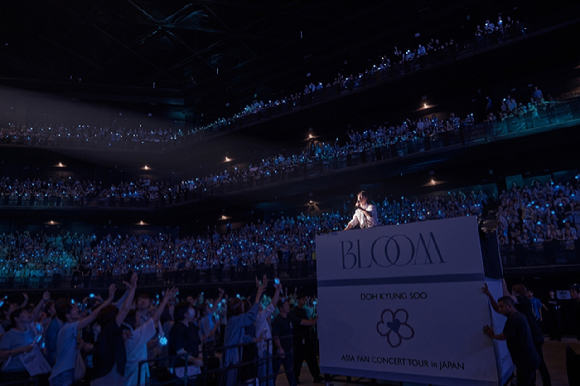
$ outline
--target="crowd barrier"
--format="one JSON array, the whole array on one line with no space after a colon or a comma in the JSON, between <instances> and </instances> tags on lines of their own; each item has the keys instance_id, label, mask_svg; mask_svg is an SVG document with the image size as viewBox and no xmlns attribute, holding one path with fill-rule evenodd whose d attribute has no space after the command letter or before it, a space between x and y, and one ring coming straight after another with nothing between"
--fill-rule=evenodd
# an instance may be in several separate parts
<instances>
[{"instance_id":1,"label":"crowd barrier","mask_svg":"<svg viewBox=\"0 0 580 386\"><path fill-rule=\"evenodd\" d=\"M272 338L261 340L259 344L270 348L273 354L261 356L257 355L257 343L223 346L217 346L209 348L203 347L203 365L198 374L190 375L186 367L182 376L178 378L174 363L176 359L182 359L187 363L189 354L159 357L154 359L139 362L138 380L137 384L141 384L142 367L147 364L149 368L150 378L146 380L147 384L161 386L167 385L182 386L192 385L199 386L224 386L247 385L262 386L274 385L277 375L283 375L285 369L275 372L276 364L280 357L276 352ZM241 359L239 363L225 365L221 359L226 350L239 350ZM293 335L281 336L280 339L293 339ZM293 350L284 354L293 358Z\"/></svg>"}]
</instances>

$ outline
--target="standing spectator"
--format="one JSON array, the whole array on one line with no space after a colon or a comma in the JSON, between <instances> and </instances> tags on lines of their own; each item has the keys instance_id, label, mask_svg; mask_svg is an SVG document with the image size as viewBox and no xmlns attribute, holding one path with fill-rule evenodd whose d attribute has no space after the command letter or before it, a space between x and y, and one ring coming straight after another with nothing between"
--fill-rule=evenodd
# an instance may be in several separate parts
<instances>
[{"instance_id":1,"label":"standing spectator","mask_svg":"<svg viewBox=\"0 0 580 386\"><path fill-rule=\"evenodd\" d=\"M509 352L516 367L518 386L535 386L535 375L540 359L538 354L534 348L534 343L530 332L530 328L526 317L516 309L513 299L509 296L504 296L497 301L499 313L508 318L504 326L502 333L496 335L492 328L487 325L483 327L483 332L490 337L497 340L506 340ZM488 290L486 285L485 290Z\"/></svg>"},{"instance_id":2,"label":"standing spectator","mask_svg":"<svg viewBox=\"0 0 580 386\"><path fill-rule=\"evenodd\" d=\"M138 320L138 316L136 312L130 312L126 318L124 325L130 330L131 335L126 344L127 360L126 364L125 377L127 386L136 386L134 385L144 386L147 382L149 374L149 367L147 362L141 368L141 372L140 383L138 383L139 377L139 362L148 360L148 342L155 337L156 331L156 326L169 300L174 298L178 292L177 288L173 287L172 289L167 289L163 299L154 315L143 323L137 324Z\"/></svg>"},{"instance_id":3,"label":"standing spectator","mask_svg":"<svg viewBox=\"0 0 580 386\"><path fill-rule=\"evenodd\" d=\"M134 329L145 324L145 323L152 318L150 314L151 310L151 296L147 293L141 293L137 296L136 305L135 326L131 327ZM147 359L153 359L155 355L154 352L156 347L158 347L158 340L155 336L149 341L147 343L147 349L148 355ZM142 277L147 275L141 275Z\"/></svg>"},{"instance_id":4,"label":"standing spectator","mask_svg":"<svg viewBox=\"0 0 580 386\"><path fill-rule=\"evenodd\" d=\"M55 366L57 343L58 335L61 328L65 321L59 318L58 313L52 319L49 324L46 330L45 339L45 345L47 349L47 358L48 362L51 366ZM54 304L55 309L59 309L61 307L61 303L66 302L70 303L70 299L60 299Z\"/></svg>"},{"instance_id":5,"label":"standing spectator","mask_svg":"<svg viewBox=\"0 0 580 386\"><path fill-rule=\"evenodd\" d=\"M543 334L539 325L534 316L532 308L531 302L528 298L528 292L526 288L523 284L516 284L512 286L512 293L510 294L504 278L503 283L503 289L504 297L510 296L518 312L524 315L527 320L532 338L537 354L539 355L540 361L537 368L540 372L544 386L551 386L551 378L543 357L543 353L542 346L544 342ZM488 289L486 284L482 291L489 297L491 305L496 312L501 313L498 304L494 299L491 293Z\"/></svg>"},{"instance_id":6,"label":"standing spectator","mask_svg":"<svg viewBox=\"0 0 580 386\"><path fill-rule=\"evenodd\" d=\"M244 313L244 304L242 299L235 297L228 302L227 317L228 322L225 330L224 343L224 347L232 346L255 342L254 338L246 334L244 327L251 325L255 322L258 314L260 299L267 285L268 279L265 275L262 282L257 289L257 293L252 306L248 312ZM223 358L223 364L226 368L231 365L238 365L241 361L243 354L241 347L232 347L225 350ZM238 368L233 368L227 370L226 381L228 386L238 384Z\"/></svg>"},{"instance_id":7,"label":"standing spectator","mask_svg":"<svg viewBox=\"0 0 580 386\"><path fill-rule=\"evenodd\" d=\"M532 93L532 97L533 99L536 103L541 101L543 98L543 94L541 90L539 90L537 86L534 86L534 89Z\"/></svg>"},{"instance_id":8,"label":"standing spectator","mask_svg":"<svg viewBox=\"0 0 580 386\"><path fill-rule=\"evenodd\" d=\"M532 290L528 290L527 292L527 296L530 301L532 308L533 314L537 322L540 323L543 321L542 312L542 305L541 301L537 298L536 298L532 295L534 294Z\"/></svg>"},{"instance_id":9,"label":"standing spectator","mask_svg":"<svg viewBox=\"0 0 580 386\"><path fill-rule=\"evenodd\" d=\"M29 327L32 320L31 316L26 308L18 308L11 313L11 322L13 327L5 333L0 341L0 360L9 360L2 370L0 377L0 382L4 383L29 380L30 376L20 359L20 354L30 352L33 348L35 344L35 332Z\"/></svg>"},{"instance_id":10,"label":"standing spectator","mask_svg":"<svg viewBox=\"0 0 580 386\"><path fill-rule=\"evenodd\" d=\"M486 114L487 115L491 113L493 113L493 106L492 99L488 96L486 96L486 104L485 108Z\"/></svg>"},{"instance_id":11,"label":"standing spectator","mask_svg":"<svg viewBox=\"0 0 580 386\"><path fill-rule=\"evenodd\" d=\"M549 290L548 295L548 299L544 308L547 312L547 320L550 340L562 341L561 316L560 310L561 306L561 302L556 298L554 290Z\"/></svg>"},{"instance_id":12,"label":"standing spectator","mask_svg":"<svg viewBox=\"0 0 580 386\"><path fill-rule=\"evenodd\" d=\"M42 300L31 313L24 307L18 308L11 312L10 317L12 328L4 334L0 340L0 360L9 360L4 366L0 378L0 382L4 383L29 380L30 376L20 358L20 354L30 352L36 343L37 332L30 327L44 304L50 299L50 294L45 292ZM25 301L28 299L25 295Z\"/></svg>"},{"instance_id":13,"label":"standing spectator","mask_svg":"<svg viewBox=\"0 0 580 386\"><path fill-rule=\"evenodd\" d=\"M315 383L321 382L320 371L316 354L315 342L312 336L311 326L298 325L294 330L294 372L297 383L298 383L303 361L306 360L310 372L313 378ZM304 293L299 293L296 295L297 305L292 311L293 315L303 320L309 319L305 306L308 299Z\"/></svg>"},{"instance_id":14,"label":"standing spectator","mask_svg":"<svg viewBox=\"0 0 580 386\"><path fill-rule=\"evenodd\" d=\"M111 304L101 309L97 317L97 323L101 326L101 331L98 336L93 357L94 373L94 378L91 383L91 386L109 386L124 385L124 378L126 363L126 356L125 341L121 327L129 311L132 304L136 289L138 276L135 272L131 277L131 281L127 297L123 303L120 310L116 306Z\"/></svg>"},{"instance_id":15,"label":"standing spectator","mask_svg":"<svg viewBox=\"0 0 580 386\"><path fill-rule=\"evenodd\" d=\"M580 284L574 284L570 286L570 294L575 306L574 321L573 326L578 340L580 341Z\"/></svg>"},{"instance_id":16,"label":"standing spectator","mask_svg":"<svg viewBox=\"0 0 580 386\"><path fill-rule=\"evenodd\" d=\"M216 318L214 314L222 300L224 294L224 290L218 287L219 296L215 303L216 304L205 302L200 309L201 317L199 321L199 325L202 343L205 351L207 352L208 356L214 356L215 338L219 327L219 323L216 323Z\"/></svg>"},{"instance_id":17,"label":"standing spectator","mask_svg":"<svg viewBox=\"0 0 580 386\"><path fill-rule=\"evenodd\" d=\"M104 302L93 312L86 317L81 319L78 308L70 299L60 300L56 309L58 319L64 322L60 329L58 336L55 355L55 364L49 378L50 386L69 386L74 382L75 368L77 357L80 353L77 349L77 335L78 331L89 325L94 321L101 310L112 302L116 288L114 284L109 287L109 298Z\"/></svg>"},{"instance_id":18,"label":"standing spectator","mask_svg":"<svg viewBox=\"0 0 580 386\"><path fill-rule=\"evenodd\" d=\"M257 333L264 341L259 342L257 348L257 352L259 360L258 365L258 377L261 378L273 374L272 367L272 334L270 324L270 319L275 311L275 306L273 305L278 303L280 293L282 289L282 284L278 281L275 285L276 290L274 296L269 304L262 309L258 314L255 323ZM260 386L274 386L274 379L272 378L260 382Z\"/></svg>"},{"instance_id":19,"label":"standing spectator","mask_svg":"<svg viewBox=\"0 0 580 386\"><path fill-rule=\"evenodd\" d=\"M183 378L185 373L185 368L187 365L187 373L189 378L196 377L201 371L200 369L203 364L203 358L201 342L199 335L199 331L193 321L197 320L198 315L193 305L186 301L183 301L174 306L174 318L175 322L169 331L168 346L168 352L170 356L181 355L188 354L187 363L181 359L174 360L170 366L174 369L175 375L179 378Z\"/></svg>"},{"instance_id":20,"label":"standing spectator","mask_svg":"<svg viewBox=\"0 0 580 386\"><path fill-rule=\"evenodd\" d=\"M280 311L279 315L275 318L272 324L272 332L274 344L277 349L279 357L274 361L273 373L276 374L280 371L280 367L283 365L289 386L296 386L297 382L294 375L293 358L292 351L294 326L310 326L316 324L317 318L311 320L299 318L290 313L291 309L289 301L281 300L277 303Z\"/></svg>"}]
</instances>

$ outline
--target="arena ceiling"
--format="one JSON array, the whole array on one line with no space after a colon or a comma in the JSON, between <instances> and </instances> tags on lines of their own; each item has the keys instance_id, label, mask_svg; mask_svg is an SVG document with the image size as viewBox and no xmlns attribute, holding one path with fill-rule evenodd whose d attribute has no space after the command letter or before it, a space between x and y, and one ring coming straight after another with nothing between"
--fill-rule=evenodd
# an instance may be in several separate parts
<instances>
[{"instance_id":1,"label":"arena ceiling","mask_svg":"<svg viewBox=\"0 0 580 386\"><path fill-rule=\"evenodd\" d=\"M301 91L305 81L331 81L337 73L355 73L368 67L370 62L391 51L394 43L407 41L408 49L417 44L416 34L420 31L422 39L435 34L443 38L442 30L449 29L455 39L466 23L466 16L486 12L490 5L517 3L521 0L419 0L408 2L397 0L134 0L20 0L0 2L0 84L56 94L88 101L118 101L128 95L144 96L148 93L163 98L184 97L184 107L194 110L201 124L213 121L216 117L235 114L255 98L266 99ZM119 98L108 96L116 93L124 97ZM96 86L114 86L104 90Z\"/></svg>"},{"instance_id":2,"label":"arena ceiling","mask_svg":"<svg viewBox=\"0 0 580 386\"><path fill-rule=\"evenodd\" d=\"M151 86L155 81L160 87L178 88L219 75L219 71L224 71L243 65L300 39L302 34L311 36L319 31L342 22L381 3L341 0L321 1L299 0L292 1L184 0L159 1L147 0L99 0L89 1L67 0L20 0L1 3L0 8L1 37L0 46L0 76L4 78L20 78L65 81L77 81L130 86Z\"/></svg>"}]
</instances>

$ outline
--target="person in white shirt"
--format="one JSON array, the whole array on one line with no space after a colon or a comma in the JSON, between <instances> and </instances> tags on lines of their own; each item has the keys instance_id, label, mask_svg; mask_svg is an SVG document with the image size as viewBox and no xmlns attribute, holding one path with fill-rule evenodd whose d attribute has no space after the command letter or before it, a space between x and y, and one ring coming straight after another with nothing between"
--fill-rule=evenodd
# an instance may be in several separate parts
<instances>
[{"instance_id":1,"label":"person in white shirt","mask_svg":"<svg viewBox=\"0 0 580 386\"><path fill-rule=\"evenodd\" d=\"M130 386L138 385L139 377L139 362L144 361L148 359L148 354L147 343L156 335L156 326L166 306L170 299L174 299L180 289L174 287L171 289L167 289L162 301L154 315L141 324L135 325L139 321L135 312L131 311L127 316L121 328L128 328L131 333L130 337L126 342L126 352L125 385ZM145 385L149 374L149 368L146 362L141 368L140 386Z\"/></svg>"},{"instance_id":2,"label":"person in white shirt","mask_svg":"<svg viewBox=\"0 0 580 386\"><path fill-rule=\"evenodd\" d=\"M108 299L89 315L81 320L78 308L71 300L57 303L56 308L56 312L58 319L65 322L61 328L58 334L55 357L55 364L49 378L49 382L51 386L69 386L74 382L75 368L78 353L77 336L78 331L89 325L95 320L100 310L112 303L116 288L114 284L109 287L109 295Z\"/></svg>"},{"instance_id":3,"label":"person in white shirt","mask_svg":"<svg viewBox=\"0 0 580 386\"><path fill-rule=\"evenodd\" d=\"M376 207L372 204L368 203L368 195L366 191L362 191L357 194L357 202L355 206L356 210L352 220L348 224L344 230L350 230L357 226L358 224L361 229L364 229L378 226L377 211Z\"/></svg>"},{"instance_id":4,"label":"person in white shirt","mask_svg":"<svg viewBox=\"0 0 580 386\"><path fill-rule=\"evenodd\" d=\"M255 323L256 336L261 339L257 344L258 362L258 376L260 379L268 375L272 374L272 361L271 359L273 350L271 328L271 317L276 309L275 306L278 302L282 286L279 280L275 278L275 293L270 304L263 309L259 311ZM260 386L274 386L274 378L269 378L260 382ZM263 281L266 281L266 275L264 275Z\"/></svg>"}]
</instances>

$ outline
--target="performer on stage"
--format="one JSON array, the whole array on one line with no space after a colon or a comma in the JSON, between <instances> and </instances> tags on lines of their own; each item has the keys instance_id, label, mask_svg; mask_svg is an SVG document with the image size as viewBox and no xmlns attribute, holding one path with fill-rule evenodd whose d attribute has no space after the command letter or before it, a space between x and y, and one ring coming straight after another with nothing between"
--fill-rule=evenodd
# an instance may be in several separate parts
<instances>
[{"instance_id":1,"label":"performer on stage","mask_svg":"<svg viewBox=\"0 0 580 386\"><path fill-rule=\"evenodd\" d=\"M359 225L361 229L364 229L373 227L378 226L377 212L376 207L368 202L368 195L366 191L362 191L357 194L357 202L355 206L357 208L354 214L353 218L348 224L345 230L353 229L357 225Z\"/></svg>"}]
</instances>

